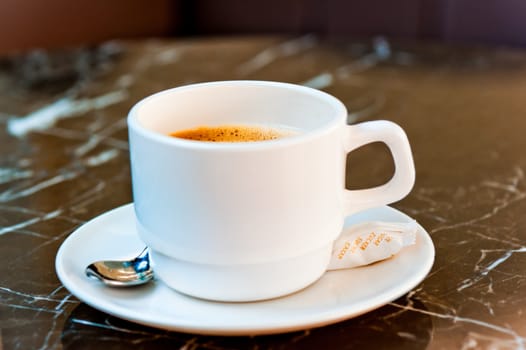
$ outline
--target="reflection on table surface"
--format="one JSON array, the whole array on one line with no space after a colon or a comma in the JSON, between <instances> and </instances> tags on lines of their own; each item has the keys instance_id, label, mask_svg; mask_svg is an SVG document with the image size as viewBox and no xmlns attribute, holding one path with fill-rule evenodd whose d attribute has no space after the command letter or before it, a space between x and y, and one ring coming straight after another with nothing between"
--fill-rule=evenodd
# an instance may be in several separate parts
<instances>
[{"instance_id":1,"label":"reflection on table surface","mask_svg":"<svg viewBox=\"0 0 526 350\"><path fill-rule=\"evenodd\" d=\"M526 341L524 322L526 271L525 171L526 167L525 109L526 83L526 52L519 50L445 46L428 43L411 44L392 42L384 38L359 41L327 41L312 35L296 37L257 37L111 42L92 48L40 52L0 59L0 276L0 344L4 349L27 348L123 348L242 349L307 349L356 347L417 349L468 348L524 348ZM417 171L417 182L410 196L393 205L414 218L429 231L437 251L434 269L418 287L386 306L356 318L320 328L272 336L242 337L213 337L163 331L134 324L106 315L80 302L59 283L54 270L54 257L62 241L82 223L108 210L131 201L126 115L131 106L142 97L160 90L189 83L230 79L254 79L287 81L325 90L342 100L349 110L349 123L378 119L394 120L406 130L412 145ZM391 177L392 165L384 145L372 145L351 154L346 186L356 188L380 184Z\"/></svg>"}]
</instances>

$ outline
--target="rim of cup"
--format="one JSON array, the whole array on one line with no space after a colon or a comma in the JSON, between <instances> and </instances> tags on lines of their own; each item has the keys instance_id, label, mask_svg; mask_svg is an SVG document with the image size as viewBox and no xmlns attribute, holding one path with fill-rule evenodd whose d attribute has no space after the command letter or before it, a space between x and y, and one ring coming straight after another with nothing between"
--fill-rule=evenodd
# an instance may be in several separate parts
<instances>
[{"instance_id":1,"label":"rim of cup","mask_svg":"<svg viewBox=\"0 0 526 350\"><path fill-rule=\"evenodd\" d=\"M192 84L180 86L164 90L145 97L135 104L129 112L127 120L129 128L146 138L156 142L179 147L209 150L252 150L284 147L309 141L325 135L346 122L347 111L345 105L337 98L325 92L308 87L285 82L251 80L225 80ZM271 140L244 142L205 142L178 138L149 129L141 124L139 117L142 107L153 102L164 95L177 93L194 89L198 89L217 85L234 86L241 86L245 85L273 87L295 91L305 95L309 95L316 99L324 101L334 109L334 117L319 127L286 137Z\"/></svg>"}]
</instances>

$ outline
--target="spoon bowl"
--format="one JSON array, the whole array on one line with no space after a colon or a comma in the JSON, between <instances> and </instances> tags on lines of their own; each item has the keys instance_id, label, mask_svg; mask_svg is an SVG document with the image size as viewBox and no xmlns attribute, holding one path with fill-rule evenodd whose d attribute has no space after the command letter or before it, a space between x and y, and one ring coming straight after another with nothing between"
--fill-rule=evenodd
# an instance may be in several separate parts
<instances>
[{"instance_id":1,"label":"spoon bowl","mask_svg":"<svg viewBox=\"0 0 526 350\"><path fill-rule=\"evenodd\" d=\"M103 260L92 263L86 267L85 272L88 277L98 280L109 286L116 287L124 287L141 285L147 283L153 279L154 275L149 256L149 251L147 246L138 256L131 260Z\"/></svg>"}]
</instances>

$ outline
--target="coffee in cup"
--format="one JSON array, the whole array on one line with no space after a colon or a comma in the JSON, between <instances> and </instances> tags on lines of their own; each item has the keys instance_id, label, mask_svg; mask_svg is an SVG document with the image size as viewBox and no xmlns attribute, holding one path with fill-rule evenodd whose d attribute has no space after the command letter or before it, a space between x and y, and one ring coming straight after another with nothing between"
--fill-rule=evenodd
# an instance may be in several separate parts
<instances>
[{"instance_id":1,"label":"coffee in cup","mask_svg":"<svg viewBox=\"0 0 526 350\"><path fill-rule=\"evenodd\" d=\"M287 136L292 134L292 131L287 131L276 128L266 126L246 125L220 125L218 126L201 126L189 129L181 130L170 133L170 136L189 140L213 142L254 142L272 140Z\"/></svg>"}]
</instances>

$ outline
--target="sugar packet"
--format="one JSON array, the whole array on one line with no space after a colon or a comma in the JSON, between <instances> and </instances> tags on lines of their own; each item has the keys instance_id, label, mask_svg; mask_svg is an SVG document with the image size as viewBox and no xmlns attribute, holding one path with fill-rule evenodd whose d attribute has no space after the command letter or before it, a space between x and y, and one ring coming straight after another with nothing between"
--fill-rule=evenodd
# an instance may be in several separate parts
<instances>
[{"instance_id":1,"label":"sugar packet","mask_svg":"<svg viewBox=\"0 0 526 350\"><path fill-rule=\"evenodd\" d=\"M345 228L340 236L335 242L333 246L333 250L328 270L346 269L370 264L382 260L386 259L396 254L403 248L416 243L416 234L418 227L417 221L413 220L406 223L384 222L366 222L358 224Z\"/></svg>"}]
</instances>

